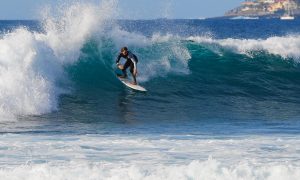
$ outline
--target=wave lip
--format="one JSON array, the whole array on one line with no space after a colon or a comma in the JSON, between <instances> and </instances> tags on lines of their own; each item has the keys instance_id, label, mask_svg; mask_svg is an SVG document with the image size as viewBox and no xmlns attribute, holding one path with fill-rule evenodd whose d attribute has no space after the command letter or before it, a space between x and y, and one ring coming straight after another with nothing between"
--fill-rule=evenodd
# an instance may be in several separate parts
<instances>
[{"instance_id":1,"label":"wave lip","mask_svg":"<svg viewBox=\"0 0 300 180\"><path fill-rule=\"evenodd\" d=\"M290 36L276 37L270 37L266 39L235 39L231 38L223 39L215 39L208 37L192 36L186 39L208 45L212 45L214 44L230 50L236 53L244 54L248 54L254 51L264 51L270 54L278 55L284 58L292 58L299 62L300 60L300 35L288 35Z\"/></svg>"}]
</instances>

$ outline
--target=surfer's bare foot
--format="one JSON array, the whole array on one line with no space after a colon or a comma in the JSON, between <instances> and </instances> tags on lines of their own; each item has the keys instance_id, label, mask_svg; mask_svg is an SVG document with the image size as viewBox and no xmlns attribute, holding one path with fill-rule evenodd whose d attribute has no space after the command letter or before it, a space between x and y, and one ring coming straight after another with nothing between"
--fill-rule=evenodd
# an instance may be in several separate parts
<instances>
[{"instance_id":1,"label":"surfer's bare foot","mask_svg":"<svg viewBox=\"0 0 300 180\"><path fill-rule=\"evenodd\" d=\"M137 83L135 82L133 82L130 84L137 85Z\"/></svg>"}]
</instances>

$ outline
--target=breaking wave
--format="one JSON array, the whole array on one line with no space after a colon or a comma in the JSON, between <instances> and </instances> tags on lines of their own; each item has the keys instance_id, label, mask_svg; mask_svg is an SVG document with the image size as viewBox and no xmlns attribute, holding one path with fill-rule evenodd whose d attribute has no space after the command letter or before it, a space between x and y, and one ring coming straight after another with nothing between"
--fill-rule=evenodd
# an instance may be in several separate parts
<instances>
[{"instance_id":1,"label":"breaking wave","mask_svg":"<svg viewBox=\"0 0 300 180\"><path fill-rule=\"evenodd\" d=\"M45 114L59 109L60 96L67 93L71 93L74 88L87 85L97 87L104 91L108 91L119 86L114 75L114 64L115 58L120 48L126 45L140 58L138 82L145 83L153 80L169 79L179 77L185 77L177 80L173 88L184 84L190 88L189 92L182 93L200 94L207 96L221 96L236 95L256 98L265 95L271 95L284 101L300 102L296 95L300 87L300 70L298 65L300 54L300 35L294 35L275 37L270 37L266 39L216 39L205 36L197 36L185 37L177 35L155 33L150 36L146 36L141 33L125 31L115 20L112 13L116 6L116 1L105 1L98 6L80 3L71 5L64 8L56 16L52 16L45 12L42 22L44 28L42 32L31 31L26 28L18 28L1 36L0 43L0 113L1 119L8 119L17 116ZM291 90L284 91L287 87Z\"/></svg>"}]
</instances>

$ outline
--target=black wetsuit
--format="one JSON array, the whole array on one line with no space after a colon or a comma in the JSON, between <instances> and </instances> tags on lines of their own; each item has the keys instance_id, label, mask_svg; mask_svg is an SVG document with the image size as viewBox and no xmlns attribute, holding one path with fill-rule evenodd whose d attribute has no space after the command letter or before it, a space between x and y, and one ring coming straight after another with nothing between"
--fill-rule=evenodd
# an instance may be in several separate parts
<instances>
[{"instance_id":1,"label":"black wetsuit","mask_svg":"<svg viewBox=\"0 0 300 180\"><path fill-rule=\"evenodd\" d=\"M129 66L130 67L130 71L133 75L134 70L138 69L137 68L138 59L136 55L135 55L129 51L126 52L128 52L127 56L126 56L121 53L119 55L117 58L116 63L120 63L119 62L121 58L122 57L126 59L126 61L124 65L124 67L122 71L124 76L127 76L126 70Z\"/></svg>"}]
</instances>

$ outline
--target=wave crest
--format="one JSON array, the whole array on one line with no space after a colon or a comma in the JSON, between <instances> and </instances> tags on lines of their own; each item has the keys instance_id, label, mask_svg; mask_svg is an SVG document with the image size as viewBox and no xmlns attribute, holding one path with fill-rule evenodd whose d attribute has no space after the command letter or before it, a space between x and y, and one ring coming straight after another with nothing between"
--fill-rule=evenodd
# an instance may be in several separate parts
<instances>
[{"instance_id":1,"label":"wave crest","mask_svg":"<svg viewBox=\"0 0 300 180\"><path fill-rule=\"evenodd\" d=\"M200 36L186 38L189 40L197 42L209 46L207 47L212 47L211 45L218 45L222 47L230 50L236 53L245 54L250 55L250 52L257 51L264 51L270 54L278 55L284 58L292 58L299 62L300 60L300 35L288 35L290 36L278 37L272 37L265 39L235 39L231 38L225 39L215 39L208 37L198 37ZM213 46L211 49L219 53L218 49L213 49L217 47Z\"/></svg>"}]
</instances>

